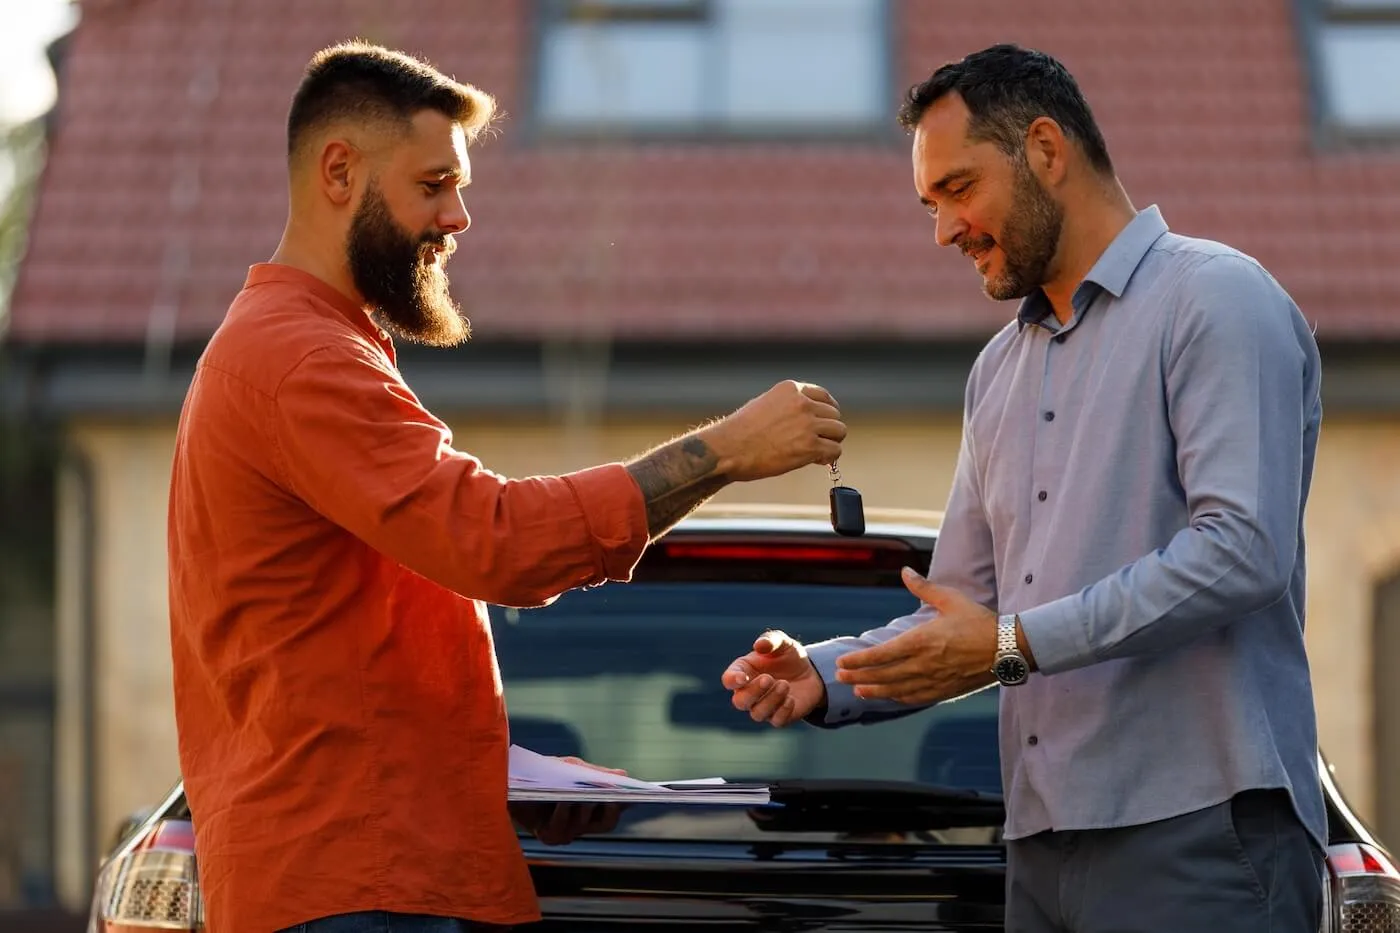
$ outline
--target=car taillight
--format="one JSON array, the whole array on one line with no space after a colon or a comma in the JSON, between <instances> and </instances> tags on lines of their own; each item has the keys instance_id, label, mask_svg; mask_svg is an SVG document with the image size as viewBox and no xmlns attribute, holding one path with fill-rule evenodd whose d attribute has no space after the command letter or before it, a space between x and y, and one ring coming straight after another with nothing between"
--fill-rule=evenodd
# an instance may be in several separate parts
<instances>
[{"instance_id":1,"label":"car taillight","mask_svg":"<svg viewBox=\"0 0 1400 933\"><path fill-rule=\"evenodd\" d=\"M102 933L144 933L148 931L198 931L203 929L203 908L199 892L192 825L186 821L164 821L157 824L131 849L115 857L104 866L97 880L93 909L93 928Z\"/></svg>"},{"instance_id":2,"label":"car taillight","mask_svg":"<svg viewBox=\"0 0 1400 933\"><path fill-rule=\"evenodd\" d=\"M776 561L866 563L875 557L876 549L868 547L830 546L807 544L758 543L693 543L681 541L662 545L662 550L666 557L698 560L741 561Z\"/></svg>"},{"instance_id":3,"label":"car taillight","mask_svg":"<svg viewBox=\"0 0 1400 933\"><path fill-rule=\"evenodd\" d=\"M1383 852L1363 842L1329 845L1327 858L1330 878L1331 917L1336 933L1400 933L1400 873Z\"/></svg>"}]
</instances>

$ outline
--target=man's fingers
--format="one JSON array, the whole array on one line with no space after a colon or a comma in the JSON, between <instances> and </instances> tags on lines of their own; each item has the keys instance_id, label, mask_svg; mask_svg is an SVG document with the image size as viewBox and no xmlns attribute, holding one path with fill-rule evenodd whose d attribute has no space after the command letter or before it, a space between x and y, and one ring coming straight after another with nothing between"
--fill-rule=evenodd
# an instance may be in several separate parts
<instances>
[{"instance_id":1,"label":"man's fingers","mask_svg":"<svg viewBox=\"0 0 1400 933\"><path fill-rule=\"evenodd\" d=\"M732 702L736 709L747 712L765 696L774 686L776 682L770 675L760 674L752 682L734 692Z\"/></svg>"},{"instance_id":2,"label":"man's fingers","mask_svg":"<svg viewBox=\"0 0 1400 933\"><path fill-rule=\"evenodd\" d=\"M818 436L825 439L837 442L844 441L848 433L848 427L843 421L832 419L819 419L815 425Z\"/></svg>"},{"instance_id":3,"label":"man's fingers","mask_svg":"<svg viewBox=\"0 0 1400 933\"><path fill-rule=\"evenodd\" d=\"M758 674L752 662L746 657L737 659L723 672L721 679L722 685L729 690L738 690L751 683Z\"/></svg>"},{"instance_id":4,"label":"man's fingers","mask_svg":"<svg viewBox=\"0 0 1400 933\"><path fill-rule=\"evenodd\" d=\"M914 630L910 630L876 646L846 653L837 658L838 675L844 671L887 665L914 656L917 652L917 647L913 642Z\"/></svg>"},{"instance_id":5,"label":"man's fingers","mask_svg":"<svg viewBox=\"0 0 1400 933\"><path fill-rule=\"evenodd\" d=\"M837 678L840 682L852 685L889 685L925 676L913 659L903 659L889 664L837 670Z\"/></svg>"},{"instance_id":6,"label":"man's fingers","mask_svg":"<svg viewBox=\"0 0 1400 933\"><path fill-rule=\"evenodd\" d=\"M929 690L926 678L913 677L887 683L864 684L855 688L855 695L861 699L885 699L908 703L916 703L936 696L936 692Z\"/></svg>"},{"instance_id":7,"label":"man's fingers","mask_svg":"<svg viewBox=\"0 0 1400 933\"><path fill-rule=\"evenodd\" d=\"M572 815L568 831L568 842L586 833L590 832L599 821L601 814L601 804L583 804L577 807L577 812Z\"/></svg>"},{"instance_id":8,"label":"man's fingers","mask_svg":"<svg viewBox=\"0 0 1400 933\"><path fill-rule=\"evenodd\" d=\"M796 698L789 694L781 706L769 720L770 724L775 727L784 727L792 723L796 718Z\"/></svg>"},{"instance_id":9,"label":"man's fingers","mask_svg":"<svg viewBox=\"0 0 1400 933\"><path fill-rule=\"evenodd\" d=\"M756 722L768 722L790 696L790 684L786 681L777 681L750 709L750 718Z\"/></svg>"},{"instance_id":10,"label":"man's fingers","mask_svg":"<svg viewBox=\"0 0 1400 933\"><path fill-rule=\"evenodd\" d=\"M559 759L564 762L578 765L599 771L626 776L626 770L602 766L595 764L574 756L563 756Z\"/></svg>"},{"instance_id":11,"label":"man's fingers","mask_svg":"<svg viewBox=\"0 0 1400 933\"><path fill-rule=\"evenodd\" d=\"M559 845L567 842L567 831L570 818L570 805L560 803L555 804L547 819L542 822L536 829L534 833L537 839L547 845Z\"/></svg>"},{"instance_id":12,"label":"man's fingers","mask_svg":"<svg viewBox=\"0 0 1400 933\"><path fill-rule=\"evenodd\" d=\"M833 396L823 387L816 384L805 383L800 385L800 392L810 398L831 405L839 410L839 406Z\"/></svg>"},{"instance_id":13,"label":"man's fingers","mask_svg":"<svg viewBox=\"0 0 1400 933\"><path fill-rule=\"evenodd\" d=\"M590 833L607 833L615 829L620 819L621 807L615 804L601 804L594 810L591 821L586 831Z\"/></svg>"},{"instance_id":14,"label":"man's fingers","mask_svg":"<svg viewBox=\"0 0 1400 933\"><path fill-rule=\"evenodd\" d=\"M842 448L840 443L834 440L820 439L816 445L816 455L813 462L824 466L829 466L839 460L842 454Z\"/></svg>"}]
</instances>

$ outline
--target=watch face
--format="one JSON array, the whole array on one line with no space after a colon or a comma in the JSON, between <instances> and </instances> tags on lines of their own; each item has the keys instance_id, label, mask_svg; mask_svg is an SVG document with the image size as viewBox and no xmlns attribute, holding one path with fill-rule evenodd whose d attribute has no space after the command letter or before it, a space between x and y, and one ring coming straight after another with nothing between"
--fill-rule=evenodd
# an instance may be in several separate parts
<instances>
[{"instance_id":1,"label":"watch face","mask_svg":"<svg viewBox=\"0 0 1400 933\"><path fill-rule=\"evenodd\" d=\"M1028 679L1028 667L1024 660L1015 656L1007 656L997 660L993 672L1001 684L1010 686L1021 684Z\"/></svg>"}]
</instances>

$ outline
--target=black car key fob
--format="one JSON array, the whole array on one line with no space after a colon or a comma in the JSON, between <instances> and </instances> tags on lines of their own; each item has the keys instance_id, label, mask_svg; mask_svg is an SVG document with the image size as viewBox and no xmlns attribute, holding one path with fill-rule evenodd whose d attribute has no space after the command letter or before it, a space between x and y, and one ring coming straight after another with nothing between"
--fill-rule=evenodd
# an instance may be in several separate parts
<instances>
[{"instance_id":1,"label":"black car key fob","mask_svg":"<svg viewBox=\"0 0 1400 933\"><path fill-rule=\"evenodd\" d=\"M831 471L834 485L829 492L831 525L836 533L845 536L859 536L865 533L865 523L862 500L859 492L853 488L840 484L840 473L835 464L831 464Z\"/></svg>"}]
</instances>

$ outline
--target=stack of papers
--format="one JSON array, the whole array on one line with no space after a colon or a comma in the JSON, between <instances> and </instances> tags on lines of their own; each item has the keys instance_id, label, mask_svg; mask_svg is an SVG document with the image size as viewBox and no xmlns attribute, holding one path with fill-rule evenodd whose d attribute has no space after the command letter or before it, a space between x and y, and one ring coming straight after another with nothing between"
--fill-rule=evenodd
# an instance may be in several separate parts
<instances>
[{"instance_id":1,"label":"stack of papers","mask_svg":"<svg viewBox=\"0 0 1400 933\"><path fill-rule=\"evenodd\" d=\"M509 751L509 774L508 799L515 801L641 802L757 805L770 803L769 789L767 785L731 784L720 778L710 778L654 783L571 763L512 745Z\"/></svg>"}]
</instances>

